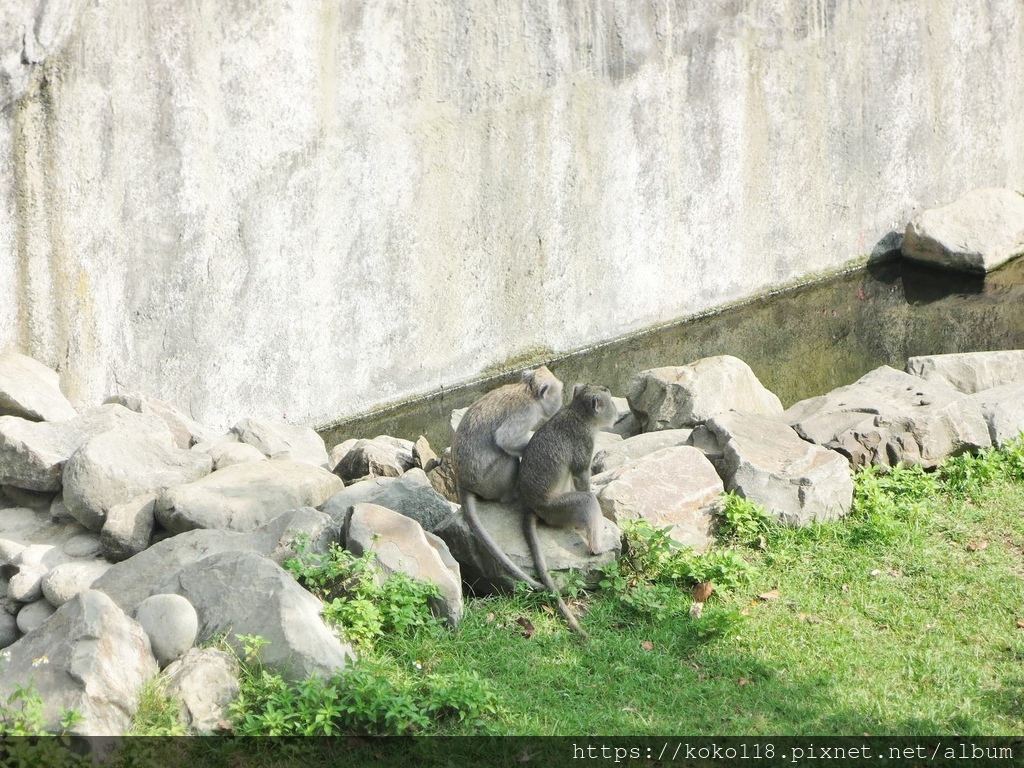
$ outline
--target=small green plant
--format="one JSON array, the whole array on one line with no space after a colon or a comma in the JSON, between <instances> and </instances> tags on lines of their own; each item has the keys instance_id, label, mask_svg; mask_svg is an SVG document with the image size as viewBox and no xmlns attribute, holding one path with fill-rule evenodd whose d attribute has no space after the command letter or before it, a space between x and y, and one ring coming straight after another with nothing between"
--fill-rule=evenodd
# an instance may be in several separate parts
<instances>
[{"instance_id":1,"label":"small green plant","mask_svg":"<svg viewBox=\"0 0 1024 768\"><path fill-rule=\"evenodd\" d=\"M1024 482L1024 436L1020 436L1004 445L1001 449L994 448L981 450L976 454L967 453L946 460L938 469L938 476L944 490L955 498L976 499L982 494L985 487L1000 479L1005 479L1014 482Z\"/></svg>"},{"instance_id":2,"label":"small green plant","mask_svg":"<svg viewBox=\"0 0 1024 768\"><path fill-rule=\"evenodd\" d=\"M722 538L741 545L756 546L765 542L772 525L771 515L760 505L733 492L728 492L724 496L719 518L719 534Z\"/></svg>"},{"instance_id":3,"label":"small green plant","mask_svg":"<svg viewBox=\"0 0 1024 768\"><path fill-rule=\"evenodd\" d=\"M154 677L145 683L140 693L139 707L134 717L128 735L163 736L180 736L188 734L188 729L180 720L181 705L179 701L168 695L160 677Z\"/></svg>"}]
</instances>

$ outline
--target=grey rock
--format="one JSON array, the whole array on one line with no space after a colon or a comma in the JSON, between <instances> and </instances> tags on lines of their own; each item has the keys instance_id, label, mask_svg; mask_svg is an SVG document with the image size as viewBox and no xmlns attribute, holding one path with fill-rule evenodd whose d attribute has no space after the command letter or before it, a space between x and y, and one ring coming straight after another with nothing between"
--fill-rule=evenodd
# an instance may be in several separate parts
<instances>
[{"instance_id":1,"label":"grey rock","mask_svg":"<svg viewBox=\"0 0 1024 768\"><path fill-rule=\"evenodd\" d=\"M35 566L40 565L49 568L70 560L72 558L65 554L62 549L54 544L31 544L19 551L12 559L12 564L20 566Z\"/></svg>"},{"instance_id":2,"label":"grey rock","mask_svg":"<svg viewBox=\"0 0 1024 768\"><path fill-rule=\"evenodd\" d=\"M716 464L727 489L762 506L779 522L793 527L838 519L849 511L852 503L853 483L849 462L841 455L804 441L787 425L763 416L731 412L714 417L705 426L718 442L722 459Z\"/></svg>"},{"instance_id":3,"label":"grey rock","mask_svg":"<svg viewBox=\"0 0 1024 768\"><path fill-rule=\"evenodd\" d=\"M454 441L454 437L463 417L468 409L468 407L464 407L466 408L454 409L451 412L449 422L450 429L449 440L449 445Z\"/></svg>"},{"instance_id":4,"label":"grey rock","mask_svg":"<svg viewBox=\"0 0 1024 768\"><path fill-rule=\"evenodd\" d=\"M218 437L215 431L200 424L172 406L162 401L137 392L112 395L105 400L104 404L118 404L135 412L154 415L163 420L172 434L174 443L179 449L188 449L194 445Z\"/></svg>"},{"instance_id":5,"label":"grey rock","mask_svg":"<svg viewBox=\"0 0 1024 768\"><path fill-rule=\"evenodd\" d=\"M37 564L20 565L18 572L11 577L8 584L7 596L11 599L19 602L26 603L37 601L43 597L42 582L49 570L45 565Z\"/></svg>"},{"instance_id":6,"label":"grey rock","mask_svg":"<svg viewBox=\"0 0 1024 768\"><path fill-rule=\"evenodd\" d=\"M90 438L68 459L63 474L64 502L70 514L91 530L100 531L109 509L145 493L158 493L168 488L196 481L212 472L212 461L208 455L174 447L163 435L151 435L126 429L111 429Z\"/></svg>"},{"instance_id":7,"label":"grey rock","mask_svg":"<svg viewBox=\"0 0 1024 768\"><path fill-rule=\"evenodd\" d=\"M0 611L0 648L5 648L15 642L21 634L18 628L16 616L12 615L5 611Z\"/></svg>"},{"instance_id":8,"label":"grey rock","mask_svg":"<svg viewBox=\"0 0 1024 768\"><path fill-rule=\"evenodd\" d=\"M599 431L595 434L594 447L595 454L612 448L624 442L622 436L615 433L603 431Z\"/></svg>"},{"instance_id":9,"label":"grey rock","mask_svg":"<svg viewBox=\"0 0 1024 768\"><path fill-rule=\"evenodd\" d=\"M359 438L350 438L332 447L329 452L328 459L328 468L336 474L337 467L350 450L359 442Z\"/></svg>"},{"instance_id":10,"label":"grey rock","mask_svg":"<svg viewBox=\"0 0 1024 768\"><path fill-rule=\"evenodd\" d=\"M219 724L228 719L228 707L240 691L238 661L230 654L214 648L193 648L164 669L165 689L168 695L181 702L180 719L194 734L209 734L220 729Z\"/></svg>"},{"instance_id":11,"label":"grey rock","mask_svg":"<svg viewBox=\"0 0 1024 768\"><path fill-rule=\"evenodd\" d=\"M33 491L23 489L8 485L1 488L3 495L12 506L19 507L29 508L37 511L42 510L48 510L55 499L54 493Z\"/></svg>"},{"instance_id":12,"label":"grey rock","mask_svg":"<svg viewBox=\"0 0 1024 768\"><path fill-rule=\"evenodd\" d=\"M990 439L994 446L1001 447L1010 441L1020 437L1024 429L1024 381L980 391L970 397L977 403L988 426Z\"/></svg>"},{"instance_id":13,"label":"grey rock","mask_svg":"<svg viewBox=\"0 0 1024 768\"><path fill-rule=\"evenodd\" d=\"M112 562L120 562L146 549L151 541L155 524L155 509L157 494L143 494L123 503L109 507L101 533L100 544L103 557Z\"/></svg>"},{"instance_id":14,"label":"grey rock","mask_svg":"<svg viewBox=\"0 0 1024 768\"><path fill-rule=\"evenodd\" d=\"M68 511L63 499L63 494L59 493L53 499L49 508L49 517L55 522L68 522L74 520Z\"/></svg>"},{"instance_id":15,"label":"grey rock","mask_svg":"<svg viewBox=\"0 0 1024 768\"><path fill-rule=\"evenodd\" d=\"M669 534L674 540L700 551L710 546L715 509L714 504L724 490L722 481L712 465L701 452L691 446L674 446L660 449L592 479L604 515L616 521L644 519L657 528L672 527Z\"/></svg>"},{"instance_id":16,"label":"grey rock","mask_svg":"<svg viewBox=\"0 0 1024 768\"><path fill-rule=\"evenodd\" d=\"M903 256L932 266L961 271L989 272L1024 252L1024 198L1013 190L996 188L974 189L955 202L921 212L907 224L902 245Z\"/></svg>"},{"instance_id":17,"label":"grey rock","mask_svg":"<svg viewBox=\"0 0 1024 768\"><path fill-rule=\"evenodd\" d=\"M237 442L226 442L211 446L207 452L213 461L214 469L219 470L233 465L257 461L265 461L269 458L253 445Z\"/></svg>"},{"instance_id":18,"label":"grey rock","mask_svg":"<svg viewBox=\"0 0 1024 768\"><path fill-rule=\"evenodd\" d=\"M320 554L328 552L331 544L340 540L340 525L323 513L311 508L301 508L286 512L255 531L245 532L199 529L177 535L157 542L144 551L114 565L94 584L94 588L105 592L124 610L129 611L150 595L156 584L185 566L213 554L232 551L254 551L279 563L295 555L298 540L306 540L309 553Z\"/></svg>"},{"instance_id":19,"label":"grey rock","mask_svg":"<svg viewBox=\"0 0 1024 768\"><path fill-rule=\"evenodd\" d=\"M95 736L117 736L125 733L138 706L139 694L144 683L158 672L144 631L104 594L90 589L63 605L40 627L8 647L10 657L0 678L0 700L6 701L16 688L32 682L44 704L43 714L47 730L60 732L60 710L75 710L83 717L70 731L75 734Z\"/></svg>"},{"instance_id":20,"label":"grey rock","mask_svg":"<svg viewBox=\"0 0 1024 768\"><path fill-rule=\"evenodd\" d=\"M417 522L385 507L374 504L358 503L352 509L344 529L346 549L359 557L369 550L375 552L375 562L385 576L399 571L416 580L437 585L442 597L431 601L431 610L433 614L446 620L453 628L458 626L463 614L461 577L459 567L442 540L425 532Z\"/></svg>"},{"instance_id":21,"label":"grey rock","mask_svg":"<svg viewBox=\"0 0 1024 768\"><path fill-rule=\"evenodd\" d=\"M906 372L929 380L936 379L944 380L961 392L970 394L1013 383L1024 383L1024 350L1007 350L922 356L909 358L906 367Z\"/></svg>"},{"instance_id":22,"label":"grey rock","mask_svg":"<svg viewBox=\"0 0 1024 768\"><path fill-rule=\"evenodd\" d=\"M538 524L538 538L550 573L557 586L563 582L570 568L588 584L595 586L601 577L601 570L617 559L621 546L621 532L613 522L605 519L602 535L603 550L593 556L582 534L575 530ZM515 589L516 581L479 541L470 528L461 510L434 532L444 541L452 555L460 564L463 581L476 593L507 592ZM524 508L518 504L505 505L495 502L479 501L477 505L481 524L513 563L532 576L537 574L523 530Z\"/></svg>"},{"instance_id":23,"label":"grey rock","mask_svg":"<svg viewBox=\"0 0 1024 768\"><path fill-rule=\"evenodd\" d=\"M340 479L325 469L305 463L281 460L233 465L213 473L197 481L168 489L159 497L155 511L156 520L169 532L178 533L197 528L213 528L242 531L253 530L286 511L305 506L318 507L345 487Z\"/></svg>"},{"instance_id":24,"label":"grey rock","mask_svg":"<svg viewBox=\"0 0 1024 768\"><path fill-rule=\"evenodd\" d=\"M344 521L350 509L357 503L370 503L386 507L414 520L427 531L433 531L447 520L454 513L451 503L434 490L429 479L421 469L415 468L398 477L381 477L361 481L348 486L333 496L323 505L322 510L338 521Z\"/></svg>"},{"instance_id":25,"label":"grey rock","mask_svg":"<svg viewBox=\"0 0 1024 768\"><path fill-rule=\"evenodd\" d=\"M691 429L675 429L639 434L596 451L592 463L592 473L599 474L613 470L663 448L687 444L692 433Z\"/></svg>"},{"instance_id":26,"label":"grey rock","mask_svg":"<svg viewBox=\"0 0 1024 768\"><path fill-rule=\"evenodd\" d=\"M803 439L841 453L855 466L870 464L891 466L899 462L931 468L949 456L990 446L989 430L978 402L959 392L946 382L938 379L927 380L883 366L864 375L853 384L834 390L828 394L796 403L782 415L781 420L792 426Z\"/></svg>"},{"instance_id":27,"label":"grey rock","mask_svg":"<svg viewBox=\"0 0 1024 768\"><path fill-rule=\"evenodd\" d=\"M628 402L644 432L697 426L718 413L734 410L769 415L782 413L783 409L777 396L764 388L747 364L737 358L728 355L705 358L686 366L657 368L644 371L633 378L629 385Z\"/></svg>"},{"instance_id":28,"label":"grey rock","mask_svg":"<svg viewBox=\"0 0 1024 768\"><path fill-rule=\"evenodd\" d=\"M74 536L63 543L62 550L68 557L79 558L92 557L100 553L101 548L99 535L91 532Z\"/></svg>"},{"instance_id":29,"label":"grey rock","mask_svg":"<svg viewBox=\"0 0 1024 768\"><path fill-rule=\"evenodd\" d=\"M412 449L412 456L415 466L423 470L424 472L428 472L440 463L440 459L430 445L426 437L420 435L415 442Z\"/></svg>"},{"instance_id":30,"label":"grey rock","mask_svg":"<svg viewBox=\"0 0 1024 768\"><path fill-rule=\"evenodd\" d=\"M254 552L235 552L216 553L186 566L157 586L157 593L175 593L183 596L195 607L199 618L198 642L205 642L226 632L228 643L241 647L236 635L257 635L269 641L261 650L261 659L266 666L292 680L300 680L310 675L328 677L346 667L355 657L351 647L323 622L321 617L322 603L299 585L287 572L274 562Z\"/></svg>"},{"instance_id":31,"label":"grey rock","mask_svg":"<svg viewBox=\"0 0 1024 768\"><path fill-rule=\"evenodd\" d=\"M459 499L453 463L451 457L451 447L445 449L438 465L426 473L433 489L450 502L458 503Z\"/></svg>"},{"instance_id":32,"label":"grey rock","mask_svg":"<svg viewBox=\"0 0 1024 768\"><path fill-rule=\"evenodd\" d=\"M164 667L187 652L194 645L198 631L198 618L197 611L187 599L177 594L155 594L140 602L133 612L133 616L147 634L153 654L160 666Z\"/></svg>"},{"instance_id":33,"label":"grey rock","mask_svg":"<svg viewBox=\"0 0 1024 768\"><path fill-rule=\"evenodd\" d=\"M41 599L24 605L18 613L16 619L17 628L24 634L32 632L43 625L54 614L56 609L46 600Z\"/></svg>"},{"instance_id":34,"label":"grey rock","mask_svg":"<svg viewBox=\"0 0 1024 768\"><path fill-rule=\"evenodd\" d=\"M78 413L59 389L59 374L33 359L18 353L10 352L0 355L0 415L16 416L32 421L61 421L74 418Z\"/></svg>"},{"instance_id":35,"label":"grey rock","mask_svg":"<svg viewBox=\"0 0 1024 768\"><path fill-rule=\"evenodd\" d=\"M641 426L632 412L627 398L619 397L612 397L617 409L617 416L615 422L611 426L602 428L602 431L608 432L616 434L625 439L638 435L642 432Z\"/></svg>"},{"instance_id":36,"label":"grey rock","mask_svg":"<svg viewBox=\"0 0 1024 768\"><path fill-rule=\"evenodd\" d=\"M42 579L41 586L43 595L54 608L58 608L70 599L92 587L95 582L110 568L111 564L103 560L85 560L65 563L58 565L46 572Z\"/></svg>"},{"instance_id":37,"label":"grey rock","mask_svg":"<svg viewBox=\"0 0 1024 768\"><path fill-rule=\"evenodd\" d=\"M277 421L248 418L239 422L232 427L232 432L238 435L240 442L254 446L268 458L312 464L324 468L329 460L323 440L315 431L308 427L296 426Z\"/></svg>"},{"instance_id":38,"label":"grey rock","mask_svg":"<svg viewBox=\"0 0 1024 768\"><path fill-rule=\"evenodd\" d=\"M355 482L365 478L388 477L398 477L415 466L412 450L413 446L412 442L386 436L379 436L369 440L359 440L348 450L333 471L347 483Z\"/></svg>"},{"instance_id":39,"label":"grey rock","mask_svg":"<svg viewBox=\"0 0 1024 768\"><path fill-rule=\"evenodd\" d=\"M14 564L20 561L20 556L26 546L19 542L7 539L0 539L0 566L5 566ZM2 510L1 515L8 510Z\"/></svg>"},{"instance_id":40,"label":"grey rock","mask_svg":"<svg viewBox=\"0 0 1024 768\"><path fill-rule=\"evenodd\" d=\"M135 413L119 405L106 405L83 412L71 420L58 422L33 422L13 416L0 416L0 483L35 491L56 492L61 490L64 465L75 451L92 436L120 427L139 433L149 433L170 443L172 437L165 423L155 416Z\"/></svg>"}]
</instances>

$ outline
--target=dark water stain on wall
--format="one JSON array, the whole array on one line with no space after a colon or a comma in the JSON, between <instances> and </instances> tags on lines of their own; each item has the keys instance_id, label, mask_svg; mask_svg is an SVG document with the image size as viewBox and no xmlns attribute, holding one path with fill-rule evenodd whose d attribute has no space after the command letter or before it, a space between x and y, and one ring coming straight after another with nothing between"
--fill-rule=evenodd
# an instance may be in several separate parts
<instances>
[{"instance_id":1,"label":"dark water stain on wall","mask_svg":"<svg viewBox=\"0 0 1024 768\"><path fill-rule=\"evenodd\" d=\"M839 387L884 364L902 370L908 357L919 355L1024 348L1024 257L983 278L927 269L899 259L887 260L835 278L757 299L744 305L602 345L548 362L551 370L568 385L583 381L605 384L624 397L629 380L639 371L655 367L684 365L706 356L733 354L749 364L763 384L778 395L785 406ZM514 374L442 393L416 402L335 425L320 431L329 446L348 438L387 434L410 439L425 434L436 449L449 445L450 410L466 406L485 391L516 378Z\"/></svg>"}]
</instances>

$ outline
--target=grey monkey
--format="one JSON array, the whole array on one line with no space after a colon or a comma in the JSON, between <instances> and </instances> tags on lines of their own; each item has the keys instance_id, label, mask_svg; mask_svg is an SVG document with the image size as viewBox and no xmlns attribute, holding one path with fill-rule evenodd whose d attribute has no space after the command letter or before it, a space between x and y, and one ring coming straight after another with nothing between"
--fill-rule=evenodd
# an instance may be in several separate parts
<instances>
[{"instance_id":1,"label":"grey monkey","mask_svg":"<svg viewBox=\"0 0 1024 768\"><path fill-rule=\"evenodd\" d=\"M484 543L498 561L517 578L527 582L533 589L543 589L542 585L513 563L481 525L476 507L476 497L508 503L515 499L520 459L534 430L559 410L562 403L563 384L545 366L523 373L521 381L488 392L469 407L461 420L453 440L452 454L460 500L473 533Z\"/></svg>"},{"instance_id":2,"label":"grey monkey","mask_svg":"<svg viewBox=\"0 0 1024 768\"><path fill-rule=\"evenodd\" d=\"M565 617L571 629L586 637L585 633L558 593L547 570L537 535L537 516L550 525L562 527L582 527L591 555L600 552L603 515L596 497L590 490L590 477L596 432L601 428L613 424L618 413L607 387L579 383L574 389L571 402L537 430L526 448L520 465L518 486L521 499L529 509L524 518L524 529L538 573L548 591L556 595L559 609Z\"/></svg>"}]
</instances>

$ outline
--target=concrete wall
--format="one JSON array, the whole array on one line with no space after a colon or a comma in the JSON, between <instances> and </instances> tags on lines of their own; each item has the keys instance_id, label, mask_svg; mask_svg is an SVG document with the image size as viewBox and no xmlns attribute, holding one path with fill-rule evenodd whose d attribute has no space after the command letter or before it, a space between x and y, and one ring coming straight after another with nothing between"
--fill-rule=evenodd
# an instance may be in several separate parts
<instances>
[{"instance_id":1,"label":"concrete wall","mask_svg":"<svg viewBox=\"0 0 1024 768\"><path fill-rule=\"evenodd\" d=\"M12 99L0 116L0 347L17 347L62 370L69 397L90 404L112 391L138 389L169 400L216 426L250 413L315 425L468 380L510 360L535 360L728 303L865 257L915 212L986 184L1024 188L1024 6L1017 0L736 0L721 3L611 1L357 0L13 0L0 17L0 82ZM18 23L44 31L44 55L19 53Z\"/></svg>"}]
</instances>

